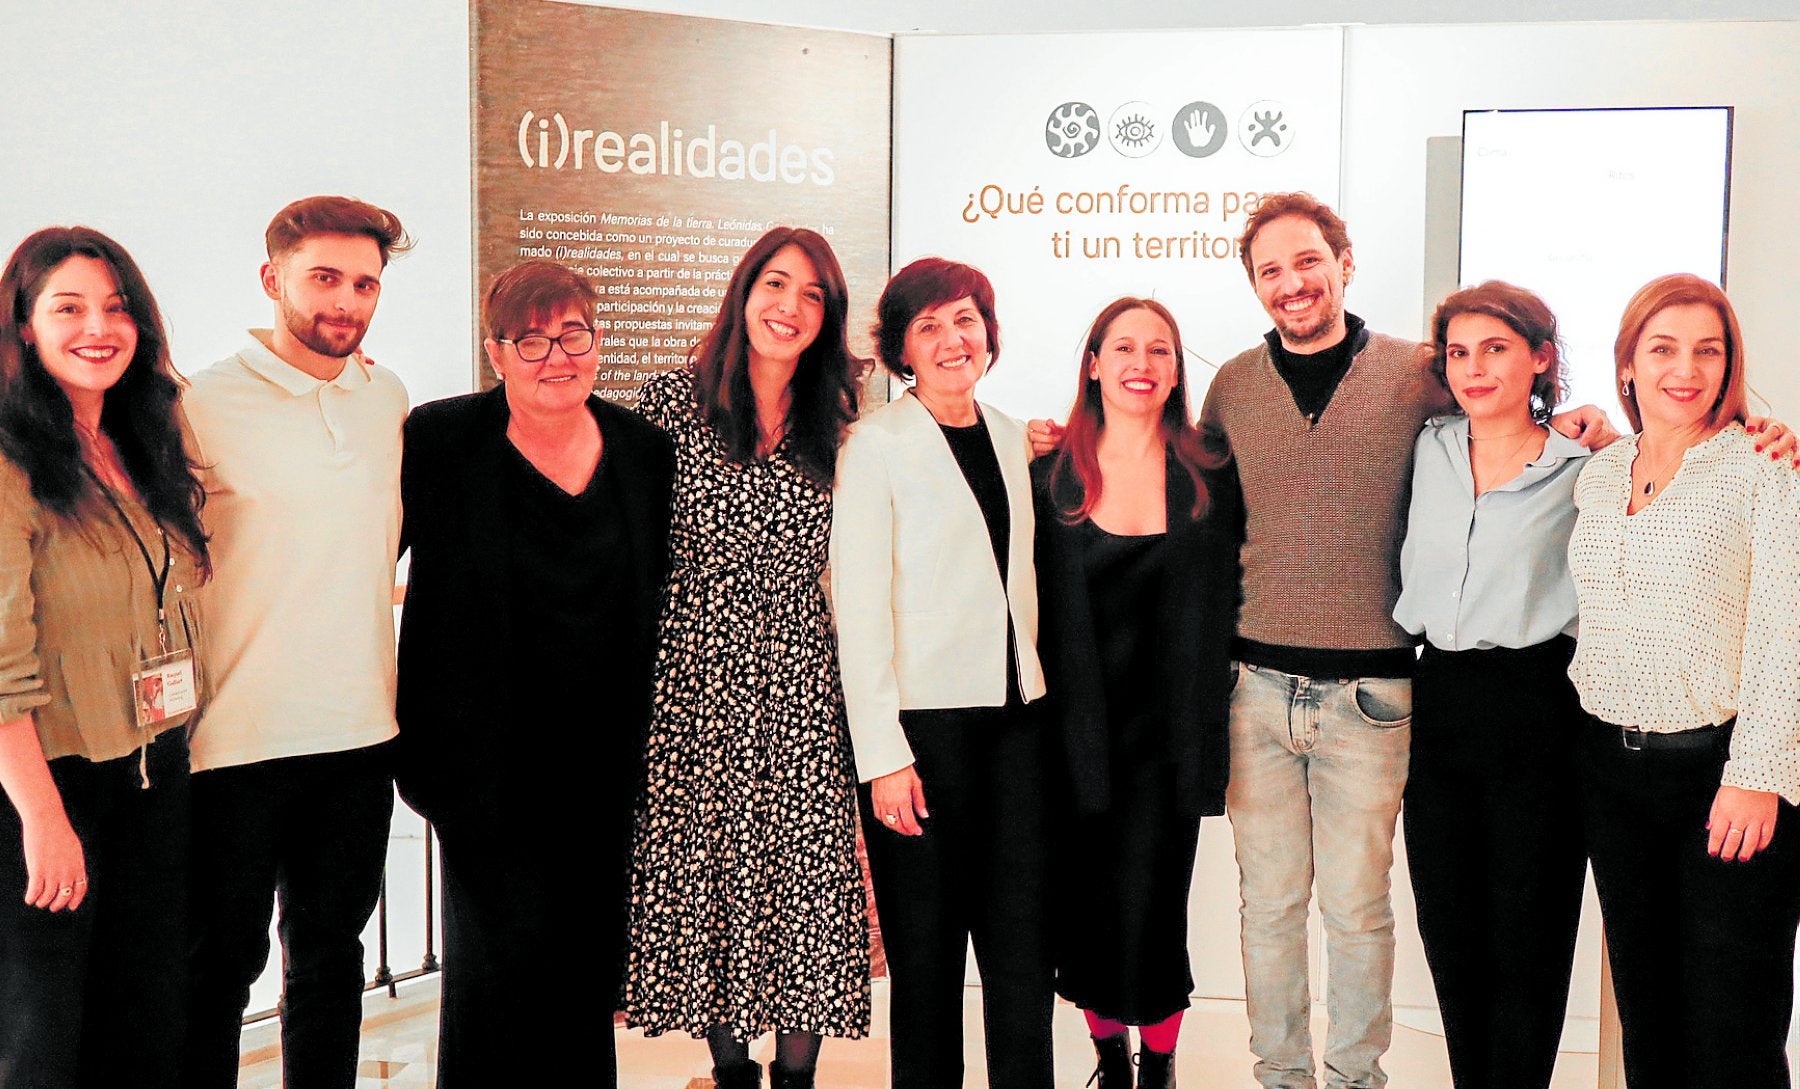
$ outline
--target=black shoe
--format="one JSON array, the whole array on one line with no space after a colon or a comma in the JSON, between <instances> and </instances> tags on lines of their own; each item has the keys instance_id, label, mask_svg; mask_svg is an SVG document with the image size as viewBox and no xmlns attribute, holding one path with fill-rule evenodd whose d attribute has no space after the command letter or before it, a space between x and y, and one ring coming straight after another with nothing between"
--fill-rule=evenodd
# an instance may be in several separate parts
<instances>
[{"instance_id":1,"label":"black shoe","mask_svg":"<svg viewBox=\"0 0 1800 1089\"><path fill-rule=\"evenodd\" d=\"M1138 1072L1138 1089L1176 1089L1176 1082L1174 1064L1174 1054L1158 1052L1141 1046L1137 1056Z\"/></svg>"},{"instance_id":2,"label":"black shoe","mask_svg":"<svg viewBox=\"0 0 1800 1089\"><path fill-rule=\"evenodd\" d=\"M770 1064L769 1071L771 1089L814 1089L816 1069L810 1067L798 1070L789 1070L777 1061Z\"/></svg>"},{"instance_id":3,"label":"black shoe","mask_svg":"<svg viewBox=\"0 0 1800 1089\"><path fill-rule=\"evenodd\" d=\"M754 1061L746 1061L724 1065L714 1065L712 1075L716 1089L760 1089L762 1078L762 1066Z\"/></svg>"},{"instance_id":4,"label":"black shoe","mask_svg":"<svg viewBox=\"0 0 1800 1089\"><path fill-rule=\"evenodd\" d=\"M1133 1079L1128 1036L1124 1034L1092 1038L1099 1059L1094 1072L1085 1085L1093 1086L1097 1083L1098 1089L1132 1089Z\"/></svg>"}]
</instances>

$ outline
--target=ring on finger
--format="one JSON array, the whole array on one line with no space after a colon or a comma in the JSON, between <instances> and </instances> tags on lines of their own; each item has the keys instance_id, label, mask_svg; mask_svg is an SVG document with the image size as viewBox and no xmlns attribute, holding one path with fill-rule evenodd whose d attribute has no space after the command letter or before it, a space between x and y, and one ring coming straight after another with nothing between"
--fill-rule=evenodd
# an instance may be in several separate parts
<instances>
[{"instance_id":1,"label":"ring on finger","mask_svg":"<svg viewBox=\"0 0 1800 1089\"><path fill-rule=\"evenodd\" d=\"M883 820L890 825L898 823L899 817L897 813L891 813L884 815Z\"/></svg>"},{"instance_id":2,"label":"ring on finger","mask_svg":"<svg viewBox=\"0 0 1800 1089\"><path fill-rule=\"evenodd\" d=\"M72 886L61 886L58 891L58 897L66 897L72 895L73 891Z\"/></svg>"}]
</instances>

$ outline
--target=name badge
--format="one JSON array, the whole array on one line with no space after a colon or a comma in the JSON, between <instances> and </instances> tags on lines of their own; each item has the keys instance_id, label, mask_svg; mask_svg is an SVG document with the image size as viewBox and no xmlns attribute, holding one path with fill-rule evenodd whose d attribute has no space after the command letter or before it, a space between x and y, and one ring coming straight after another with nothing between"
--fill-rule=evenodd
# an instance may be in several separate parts
<instances>
[{"instance_id":1,"label":"name badge","mask_svg":"<svg viewBox=\"0 0 1800 1089\"><path fill-rule=\"evenodd\" d=\"M194 711L198 705L195 664L191 650L185 649L147 659L141 668L132 674L133 699L138 728L149 729L159 723Z\"/></svg>"}]
</instances>

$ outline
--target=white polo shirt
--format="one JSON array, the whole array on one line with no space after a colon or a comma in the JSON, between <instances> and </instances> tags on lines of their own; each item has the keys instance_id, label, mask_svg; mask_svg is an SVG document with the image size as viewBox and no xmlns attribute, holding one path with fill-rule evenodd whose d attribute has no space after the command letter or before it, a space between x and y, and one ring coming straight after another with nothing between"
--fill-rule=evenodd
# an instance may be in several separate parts
<instances>
[{"instance_id":1,"label":"white polo shirt","mask_svg":"<svg viewBox=\"0 0 1800 1089\"><path fill-rule=\"evenodd\" d=\"M323 383L278 358L269 348L269 330L251 330L251 344L196 376L182 403L193 432L207 494L204 516L215 574L206 591L201 667L208 672L213 694L191 733L193 771L366 747L395 737L395 648L392 596L401 520L399 477L407 394L396 375L353 355L335 380Z\"/></svg>"}]
</instances>

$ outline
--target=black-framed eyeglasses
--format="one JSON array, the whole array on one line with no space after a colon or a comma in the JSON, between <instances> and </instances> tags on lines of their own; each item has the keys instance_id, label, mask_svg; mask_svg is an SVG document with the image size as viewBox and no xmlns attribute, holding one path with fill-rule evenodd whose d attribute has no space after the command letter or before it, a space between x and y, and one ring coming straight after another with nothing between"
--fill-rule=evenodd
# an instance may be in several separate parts
<instances>
[{"instance_id":1,"label":"black-framed eyeglasses","mask_svg":"<svg viewBox=\"0 0 1800 1089\"><path fill-rule=\"evenodd\" d=\"M557 337L541 335L530 335L515 339L496 338L498 343L513 345L520 359L525 362L533 363L545 361L549 356L552 344L559 345L566 356L574 357L586 354L595 344L595 331L591 326L566 330Z\"/></svg>"}]
</instances>

